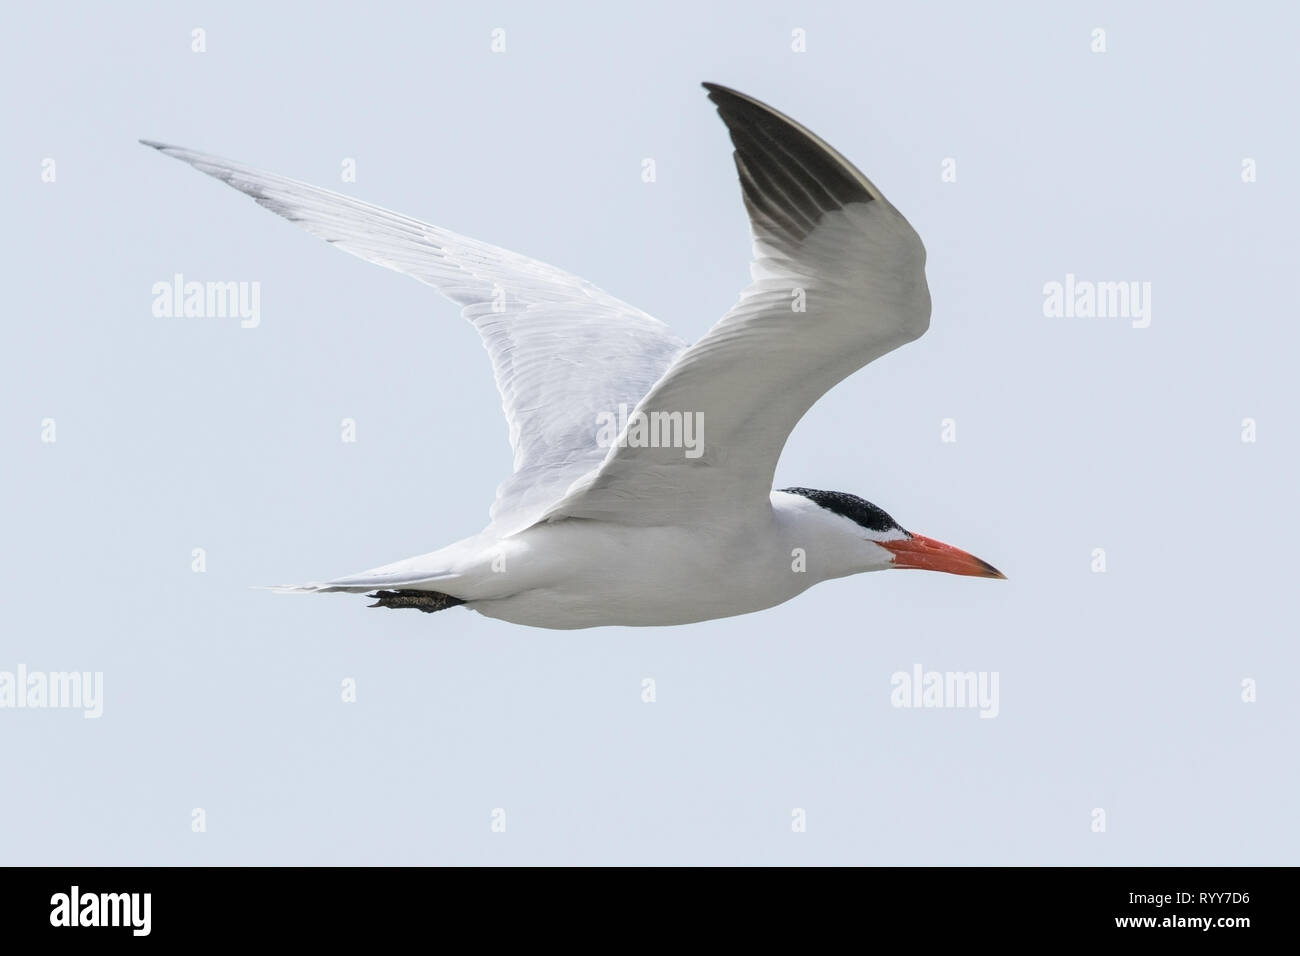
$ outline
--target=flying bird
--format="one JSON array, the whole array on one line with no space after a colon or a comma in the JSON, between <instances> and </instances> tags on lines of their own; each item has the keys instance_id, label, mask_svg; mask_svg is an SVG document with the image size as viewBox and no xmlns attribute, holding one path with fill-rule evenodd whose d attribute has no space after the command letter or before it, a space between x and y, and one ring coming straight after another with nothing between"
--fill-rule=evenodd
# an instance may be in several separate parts
<instances>
[{"instance_id":1,"label":"flying bird","mask_svg":"<svg viewBox=\"0 0 1300 956\"><path fill-rule=\"evenodd\" d=\"M752 280L733 307L693 346L681 340L664 323L557 268L349 197L188 149L141 141L226 183L338 248L431 285L455 302L481 335L499 388L514 453L513 474L499 487L484 531L439 550L345 577L275 591L368 593L378 607L439 611L459 605L508 622L547 628L677 625L758 611L785 602L818 582L867 571L910 568L1001 579L993 566L950 545L907 531L884 510L853 494L800 487L772 490L777 461L792 429L821 396L851 373L926 332L931 312L922 241L907 220L858 169L807 128L751 96L708 82L704 86L729 132L753 239Z\"/></svg>"}]
</instances>

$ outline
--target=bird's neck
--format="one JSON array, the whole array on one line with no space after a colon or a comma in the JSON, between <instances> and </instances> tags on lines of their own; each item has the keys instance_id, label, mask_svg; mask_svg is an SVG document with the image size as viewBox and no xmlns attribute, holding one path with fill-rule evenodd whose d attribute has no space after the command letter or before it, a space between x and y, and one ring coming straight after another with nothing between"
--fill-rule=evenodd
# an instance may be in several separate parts
<instances>
[{"instance_id":1,"label":"bird's neck","mask_svg":"<svg viewBox=\"0 0 1300 956\"><path fill-rule=\"evenodd\" d=\"M773 491L772 500L773 516L781 546L791 557L792 563L802 559L811 581L832 579L866 571L883 569L889 565L889 553L867 539L867 535L852 522L822 508L804 497Z\"/></svg>"}]
</instances>

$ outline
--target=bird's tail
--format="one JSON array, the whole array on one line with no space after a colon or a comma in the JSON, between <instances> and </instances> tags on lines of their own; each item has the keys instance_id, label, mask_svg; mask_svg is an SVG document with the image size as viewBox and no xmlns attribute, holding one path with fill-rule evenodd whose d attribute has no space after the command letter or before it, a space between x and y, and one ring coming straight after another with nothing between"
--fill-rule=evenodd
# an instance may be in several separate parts
<instances>
[{"instance_id":1,"label":"bird's tail","mask_svg":"<svg viewBox=\"0 0 1300 956\"><path fill-rule=\"evenodd\" d=\"M382 590L404 590L446 593L446 586L460 576L452 573L432 573L428 571L405 571L401 572L368 572L327 581L292 585L275 585L259 588L281 594L342 593L364 593Z\"/></svg>"}]
</instances>

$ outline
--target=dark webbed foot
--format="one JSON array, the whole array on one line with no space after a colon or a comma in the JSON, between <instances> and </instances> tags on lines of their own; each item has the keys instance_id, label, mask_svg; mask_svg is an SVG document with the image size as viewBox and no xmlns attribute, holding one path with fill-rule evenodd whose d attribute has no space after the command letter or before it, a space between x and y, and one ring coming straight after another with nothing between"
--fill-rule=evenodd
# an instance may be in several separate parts
<instances>
[{"instance_id":1,"label":"dark webbed foot","mask_svg":"<svg viewBox=\"0 0 1300 956\"><path fill-rule=\"evenodd\" d=\"M428 614L466 603L461 599L439 592L403 589L397 590L378 591L367 596L377 600L370 607L405 608L415 608Z\"/></svg>"}]
</instances>

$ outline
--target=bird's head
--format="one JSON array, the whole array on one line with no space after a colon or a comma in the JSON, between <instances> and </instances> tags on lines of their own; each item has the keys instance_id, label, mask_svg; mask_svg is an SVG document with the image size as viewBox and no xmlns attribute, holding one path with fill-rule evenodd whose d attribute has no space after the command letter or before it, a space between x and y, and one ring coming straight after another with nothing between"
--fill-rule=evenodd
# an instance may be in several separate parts
<instances>
[{"instance_id":1,"label":"bird's head","mask_svg":"<svg viewBox=\"0 0 1300 956\"><path fill-rule=\"evenodd\" d=\"M837 542L840 561L849 563L840 573L846 573L893 568L930 570L960 575L1002 579L1006 576L983 560L945 543L905 530L883 510L862 498L846 493L796 487L781 489L783 493L800 497L819 510L811 511L808 504L797 502L796 506Z\"/></svg>"}]
</instances>

